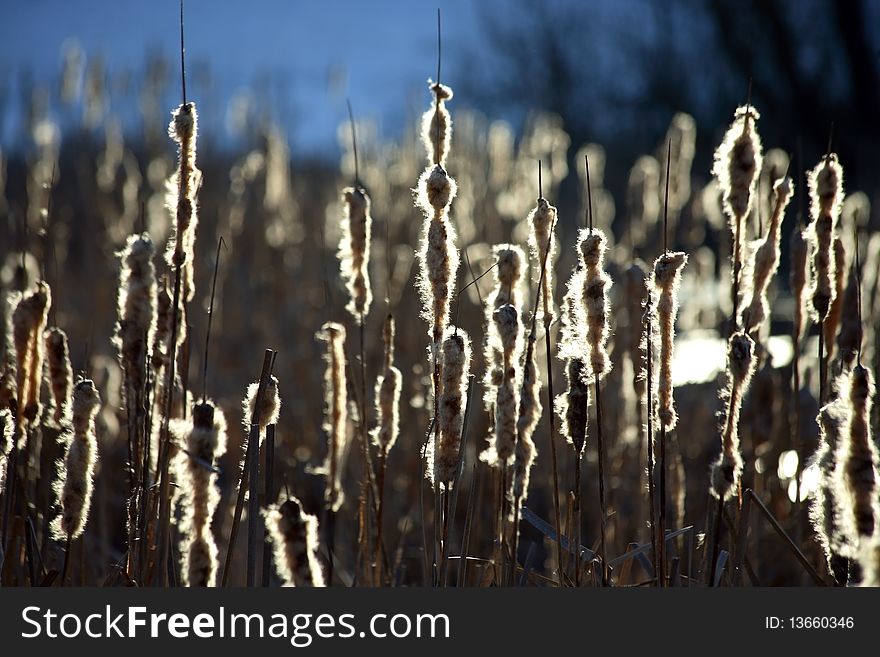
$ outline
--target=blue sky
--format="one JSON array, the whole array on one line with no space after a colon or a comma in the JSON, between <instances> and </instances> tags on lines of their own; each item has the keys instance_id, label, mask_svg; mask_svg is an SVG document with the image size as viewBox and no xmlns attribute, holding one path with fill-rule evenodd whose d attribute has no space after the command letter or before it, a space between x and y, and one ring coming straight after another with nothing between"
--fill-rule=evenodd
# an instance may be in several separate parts
<instances>
[{"instance_id":1,"label":"blue sky","mask_svg":"<svg viewBox=\"0 0 880 657\"><path fill-rule=\"evenodd\" d=\"M225 100L259 80L269 80L275 92L285 95L294 145L309 151L335 147L335 126L345 117L345 95L350 97L358 115L376 119L382 131L394 133L427 97L424 83L436 68L436 10L439 5L443 15L444 79L454 84L456 71L464 59L455 55L459 48L472 46L478 35L476 0L326 0L319 2L292 0L186 0L186 41L190 94L198 103L201 90L194 72L200 64L209 63L216 96ZM159 50L176 62L178 43L178 0L0 0L3 18L0 30L0 83L6 84L14 102L19 101L15 85L21 70L28 69L39 83L57 84L62 47L68 39L75 38L88 55L103 53L110 78L127 70L141 71L147 52ZM202 125L223 126L223 116L209 116L218 106L206 106L202 97ZM0 135L8 140L15 119L8 115ZM114 107L132 107L134 99L110 98Z\"/></svg>"}]
</instances>

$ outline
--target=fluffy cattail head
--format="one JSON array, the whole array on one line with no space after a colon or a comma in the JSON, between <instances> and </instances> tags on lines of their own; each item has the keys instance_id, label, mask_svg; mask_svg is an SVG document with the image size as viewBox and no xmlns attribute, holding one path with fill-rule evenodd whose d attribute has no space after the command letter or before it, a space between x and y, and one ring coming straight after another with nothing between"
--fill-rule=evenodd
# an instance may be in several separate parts
<instances>
[{"instance_id":1,"label":"fluffy cattail head","mask_svg":"<svg viewBox=\"0 0 880 657\"><path fill-rule=\"evenodd\" d=\"M325 587L325 582L318 555L318 523L317 518L305 512L297 498L291 498L282 503L270 505L264 512L265 523L274 547L274 558L276 570L286 586L315 587Z\"/></svg>"},{"instance_id":2,"label":"fluffy cattail head","mask_svg":"<svg viewBox=\"0 0 880 657\"><path fill-rule=\"evenodd\" d=\"M656 317L660 342L660 363L657 388L658 394L658 402L657 413L662 427L669 431L677 424L677 414L674 407L672 373L675 323L679 305L678 290L681 279L681 271L687 262L687 255L682 252L666 252L655 260L652 281L652 288L657 296Z\"/></svg>"},{"instance_id":3,"label":"fluffy cattail head","mask_svg":"<svg viewBox=\"0 0 880 657\"><path fill-rule=\"evenodd\" d=\"M717 499L729 500L738 493L738 488L742 473L743 464L741 454L737 451L730 453L722 452L712 465L710 471L711 494Z\"/></svg>"},{"instance_id":4,"label":"fluffy cattail head","mask_svg":"<svg viewBox=\"0 0 880 657\"><path fill-rule=\"evenodd\" d=\"M604 233L598 229L590 230L581 228L578 241L578 251L585 268L583 295L582 300L585 309L586 325L586 339L589 350L590 375L597 380L604 378L612 368L607 349L607 343L609 335L609 319L610 307L608 299L608 289L611 284L611 279L603 269L606 240Z\"/></svg>"},{"instance_id":5,"label":"fluffy cattail head","mask_svg":"<svg viewBox=\"0 0 880 657\"><path fill-rule=\"evenodd\" d=\"M186 537L181 548L183 564L181 574L187 586L195 587L215 586L218 548L210 531L210 523L220 499L216 486L217 476L211 469L226 449L226 424L223 412L209 400L193 405L191 422L176 420L178 439L186 449L184 474L182 478L182 488L187 500L181 528Z\"/></svg>"},{"instance_id":6,"label":"fluffy cattail head","mask_svg":"<svg viewBox=\"0 0 880 657\"><path fill-rule=\"evenodd\" d=\"M511 489L513 501L525 498L528 488L531 469L537 454L536 448L532 436L543 411L540 400L540 389L541 385L537 370L534 342L530 341L523 358L522 373L522 385L520 397L516 430L516 444L514 452L514 473ZM516 511L512 505L511 511Z\"/></svg>"},{"instance_id":7,"label":"fluffy cattail head","mask_svg":"<svg viewBox=\"0 0 880 657\"><path fill-rule=\"evenodd\" d=\"M843 201L843 170L836 153L830 153L808 172L808 186L811 203L810 210L813 221L823 215L831 216L836 221L840 214Z\"/></svg>"},{"instance_id":8,"label":"fluffy cattail head","mask_svg":"<svg viewBox=\"0 0 880 657\"><path fill-rule=\"evenodd\" d=\"M372 434L374 444L378 447L382 456L386 455L396 441L399 431L399 406L402 381L402 375L399 369L393 365L395 323L390 312L386 318L383 330L384 350L384 370L377 380L375 390L375 409L377 420L377 425Z\"/></svg>"},{"instance_id":9,"label":"fluffy cattail head","mask_svg":"<svg viewBox=\"0 0 880 657\"><path fill-rule=\"evenodd\" d=\"M441 346L442 368L438 406L438 419L439 443L433 456L434 462L434 485L444 484L447 490L451 488L457 473L463 428L471 354L471 342L469 337L463 330L449 327Z\"/></svg>"},{"instance_id":10,"label":"fluffy cattail head","mask_svg":"<svg viewBox=\"0 0 880 657\"><path fill-rule=\"evenodd\" d=\"M426 215L420 252L420 274L418 283L423 305L423 316L431 326L430 333L434 343L439 343L447 324L454 280L459 266L459 255L455 245L455 230L448 217L448 209L456 190L455 183L442 167L436 166L425 171L419 181L417 201Z\"/></svg>"},{"instance_id":11,"label":"fluffy cattail head","mask_svg":"<svg viewBox=\"0 0 880 657\"><path fill-rule=\"evenodd\" d=\"M262 433L269 424L277 424L280 412L281 403L277 378L273 375L269 377L256 418ZM246 428L250 426L254 413L254 407L259 389L259 382L253 382L248 387L243 403L243 421Z\"/></svg>"},{"instance_id":12,"label":"fluffy cattail head","mask_svg":"<svg viewBox=\"0 0 880 657\"><path fill-rule=\"evenodd\" d=\"M43 333L47 322L48 312L51 305L51 292L47 283L40 281L35 291L20 297L12 313L12 323L13 343L16 351L17 397L19 408L19 423L22 427L25 421L32 423L38 422L40 414L40 392L44 353Z\"/></svg>"},{"instance_id":13,"label":"fluffy cattail head","mask_svg":"<svg viewBox=\"0 0 880 657\"><path fill-rule=\"evenodd\" d=\"M56 540L75 539L83 533L88 517L92 494L94 468L97 458L97 444L94 432L94 419L101 402L100 397L92 381L84 378L74 386L73 396L71 430L64 439L68 442L67 452L58 478L55 483L55 490L61 510L60 515L53 521L52 532Z\"/></svg>"},{"instance_id":14,"label":"fluffy cattail head","mask_svg":"<svg viewBox=\"0 0 880 657\"><path fill-rule=\"evenodd\" d=\"M157 297L155 270L153 259L155 249L149 234L131 235L120 253L121 267L114 343L117 348L121 365L126 377L126 393L133 396L132 407L141 400L146 382L146 367L156 331Z\"/></svg>"},{"instance_id":15,"label":"fluffy cattail head","mask_svg":"<svg viewBox=\"0 0 880 657\"><path fill-rule=\"evenodd\" d=\"M753 201L755 184L762 164L762 144L754 123L761 117L752 105L738 107L733 122L728 129L722 142L716 151L713 172L717 178L723 194L722 200L725 211L731 219L740 219L748 215Z\"/></svg>"},{"instance_id":16,"label":"fluffy cattail head","mask_svg":"<svg viewBox=\"0 0 880 657\"><path fill-rule=\"evenodd\" d=\"M811 201L811 215L813 219L811 226L813 284L812 297L813 314L816 321L825 321L835 296L835 281L837 264L833 245L843 197L843 172L835 154L831 153L824 158L808 174L808 183Z\"/></svg>"},{"instance_id":17,"label":"fluffy cattail head","mask_svg":"<svg viewBox=\"0 0 880 657\"><path fill-rule=\"evenodd\" d=\"M328 509L335 511L340 508L344 500L341 478L342 470L342 461L348 447L347 424L347 395L345 371L346 365L344 347L346 332L343 325L333 322L326 322L316 336L321 341L326 342L324 385L324 398L325 403L323 428L327 435L328 443L327 457L321 471L326 476L325 501Z\"/></svg>"},{"instance_id":18,"label":"fluffy cattail head","mask_svg":"<svg viewBox=\"0 0 880 657\"><path fill-rule=\"evenodd\" d=\"M838 397L822 407L817 418L820 432L819 446L813 458L813 462L819 470L819 482L810 504L810 519L825 554L826 560L830 567L833 555L848 551L848 538L840 531L841 519L841 504L838 498L838 453L843 442L843 435L849 414L848 405Z\"/></svg>"},{"instance_id":19,"label":"fluffy cattail head","mask_svg":"<svg viewBox=\"0 0 880 657\"><path fill-rule=\"evenodd\" d=\"M53 401L52 419L56 427L61 427L69 421L71 406L71 398L73 383L73 373L70 359L68 342L66 332L56 327L47 330L44 336L50 385Z\"/></svg>"},{"instance_id":20,"label":"fluffy cattail head","mask_svg":"<svg viewBox=\"0 0 880 657\"><path fill-rule=\"evenodd\" d=\"M451 100L454 95L451 87L429 80L428 85L434 97L433 105L422 115L422 139L427 150L429 163L444 166L450 149L452 126L451 118L446 105L446 101Z\"/></svg>"},{"instance_id":21,"label":"fluffy cattail head","mask_svg":"<svg viewBox=\"0 0 880 657\"><path fill-rule=\"evenodd\" d=\"M755 352L755 344L751 337L742 330L731 336L728 342L727 359L727 386L721 395L727 399L722 430L722 450L720 456L712 466L711 473L712 494L717 498L726 500L738 493L742 467L742 458L740 453L739 422L742 401L753 375L756 363Z\"/></svg>"},{"instance_id":22,"label":"fluffy cattail head","mask_svg":"<svg viewBox=\"0 0 880 657\"><path fill-rule=\"evenodd\" d=\"M543 317L545 324L551 322L553 318L553 281L552 270L554 261L555 245L553 232L557 217L557 209L544 198L539 198L536 206L528 215L527 220L531 227L529 242L533 265L533 276L535 281L542 280L541 274L543 269L543 279L541 291L541 304L538 310L539 318Z\"/></svg>"},{"instance_id":23,"label":"fluffy cattail head","mask_svg":"<svg viewBox=\"0 0 880 657\"><path fill-rule=\"evenodd\" d=\"M195 237L198 220L197 209L197 195L201 173L196 167L197 115L195 103L186 103L174 109L168 130L169 136L178 146L178 168L168 187L168 206L175 218L173 239L169 243L167 255L168 263L173 267L181 267L181 298L187 301L191 301L195 293L193 264Z\"/></svg>"},{"instance_id":24,"label":"fluffy cattail head","mask_svg":"<svg viewBox=\"0 0 880 657\"><path fill-rule=\"evenodd\" d=\"M570 359L566 365L567 392L558 395L554 401L554 409L562 423L562 432L568 443L574 448L575 454L579 459L583 454L586 444L586 435L588 420L589 389L587 383L586 367L581 359Z\"/></svg>"},{"instance_id":25,"label":"fluffy cattail head","mask_svg":"<svg viewBox=\"0 0 880 657\"><path fill-rule=\"evenodd\" d=\"M755 366L755 344L751 337L742 332L737 332L729 339L727 359L732 386L747 386L754 372Z\"/></svg>"},{"instance_id":26,"label":"fluffy cattail head","mask_svg":"<svg viewBox=\"0 0 880 657\"><path fill-rule=\"evenodd\" d=\"M368 267L369 263L371 228L372 219L370 215L370 198L361 187L350 187L343 190L343 198L345 205L345 211L342 222L342 235L339 246L340 272L349 292L350 300L346 308L360 323L368 313L372 298Z\"/></svg>"},{"instance_id":27,"label":"fluffy cattail head","mask_svg":"<svg viewBox=\"0 0 880 657\"><path fill-rule=\"evenodd\" d=\"M521 347L522 335L519 313L513 305L506 304L494 310L493 319L500 341L501 349L505 365L510 364Z\"/></svg>"},{"instance_id":28,"label":"fluffy cattail head","mask_svg":"<svg viewBox=\"0 0 880 657\"><path fill-rule=\"evenodd\" d=\"M494 245L492 253L497 264L494 274L495 286L490 298L489 308L492 310L506 303L519 307L520 303L521 290L525 261L524 253L520 247L510 244Z\"/></svg>"},{"instance_id":29,"label":"fluffy cattail head","mask_svg":"<svg viewBox=\"0 0 880 657\"><path fill-rule=\"evenodd\" d=\"M790 177L784 176L776 181L774 188L774 201L767 235L758 243L752 267L752 299L744 315L748 322L745 328L747 332L759 333L769 312L769 302L767 296L769 285L778 267L780 256L780 230L785 208L790 201L793 191L793 185Z\"/></svg>"},{"instance_id":30,"label":"fluffy cattail head","mask_svg":"<svg viewBox=\"0 0 880 657\"><path fill-rule=\"evenodd\" d=\"M842 467L843 485L844 526L853 543L869 538L874 535L880 513L878 494L878 462L877 449L871 437L871 402L874 391L873 378L869 369L857 363L850 374L848 397L850 411L843 452L838 458Z\"/></svg>"},{"instance_id":31,"label":"fluffy cattail head","mask_svg":"<svg viewBox=\"0 0 880 657\"><path fill-rule=\"evenodd\" d=\"M417 189L417 200L420 207L429 218L446 211L454 199L457 192L457 185L455 181L442 166L437 165L430 168L426 168L420 177Z\"/></svg>"}]
</instances>

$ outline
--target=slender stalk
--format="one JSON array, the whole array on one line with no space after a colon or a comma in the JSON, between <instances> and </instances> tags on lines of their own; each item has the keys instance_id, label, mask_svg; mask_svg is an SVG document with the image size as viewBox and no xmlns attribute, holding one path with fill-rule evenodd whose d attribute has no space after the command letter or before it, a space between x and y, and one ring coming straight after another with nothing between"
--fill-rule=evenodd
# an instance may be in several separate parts
<instances>
[{"instance_id":1,"label":"slender stalk","mask_svg":"<svg viewBox=\"0 0 880 657\"><path fill-rule=\"evenodd\" d=\"M723 497L719 496L718 501L714 527L713 532L713 538L711 554L710 573L710 577L708 583L709 588L714 586L716 571L716 565L719 551L724 503Z\"/></svg>"},{"instance_id":2,"label":"slender stalk","mask_svg":"<svg viewBox=\"0 0 880 657\"><path fill-rule=\"evenodd\" d=\"M238 492L236 504L232 522L225 560L223 574L221 580L221 587L225 587L228 581L231 563L244 504L245 491L249 490L251 463L251 439L249 438L248 447L245 452L239 475ZM257 392L254 402L254 409L250 425L256 423L263 396L272 370L273 353L272 349L266 349ZM259 441L259 433L256 440Z\"/></svg>"},{"instance_id":3,"label":"slender stalk","mask_svg":"<svg viewBox=\"0 0 880 657\"><path fill-rule=\"evenodd\" d=\"M649 498L649 520L652 549L652 562L656 584L660 586L659 554L657 540L656 508L655 493L655 473L654 462L655 452L653 432L654 422L653 389L653 380L652 319L649 315L646 322L646 373L647 377L646 386L646 412L648 419L646 425L646 431ZM647 301L650 305L650 296Z\"/></svg>"},{"instance_id":4,"label":"slender stalk","mask_svg":"<svg viewBox=\"0 0 880 657\"><path fill-rule=\"evenodd\" d=\"M600 524L600 553L602 565L602 580L603 586L609 586L609 574L607 565L606 536L606 522L607 512L605 492L605 454L602 423L602 413L601 390L600 382L596 379L595 383L597 435L599 480ZM580 550L580 540L577 548Z\"/></svg>"},{"instance_id":5,"label":"slender stalk","mask_svg":"<svg viewBox=\"0 0 880 657\"><path fill-rule=\"evenodd\" d=\"M273 474L274 468L275 436L276 425L271 424L266 427L266 435L264 443L265 454L264 477L264 507L272 504L274 500L274 478ZM269 540L268 528L264 528L262 567L262 586L267 588L270 584L272 549Z\"/></svg>"},{"instance_id":6,"label":"slender stalk","mask_svg":"<svg viewBox=\"0 0 880 657\"><path fill-rule=\"evenodd\" d=\"M65 550L60 586L64 586L67 578L70 559L70 554L72 546L72 539L71 534L68 533L65 545Z\"/></svg>"},{"instance_id":7,"label":"slender stalk","mask_svg":"<svg viewBox=\"0 0 880 657\"><path fill-rule=\"evenodd\" d=\"M666 486L667 481L666 446L666 428L661 422L659 438L659 491L658 528L659 556L658 561L659 571L658 575L661 588L666 586L666 507L667 503Z\"/></svg>"},{"instance_id":8,"label":"slender stalk","mask_svg":"<svg viewBox=\"0 0 880 657\"><path fill-rule=\"evenodd\" d=\"M820 407L825 404L827 384L827 351L824 342L824 318L819 324L818 347L819 381L819 403Z\"/></svg>"},{"instance_id":9,"label":"slender stalk","mask_svg":"<svg viewBox=\"0 0 880 657\"><path fill-rule=\"evenodd\" d=\"M478 465L474 464L472 471L471 486L469 492L466 515L462 539L462 545L458 575L457 585L459 589L465 586L467 579L467 561L469 552L470 536L476 500L482 488L482 476L478 477L477 470Z\"/></svg>"},{"instance_id":10,"label":"slender stalk","mask_svg":"<svg viewBox=\"0 0 880 657\"><path fill-rule=\"evenodd\" d=\"M248 440L249 474L248 497L248 517L246 586L250 588L256 584L257 539L259 512L258 488L259 480L259 457L260 427L258 423L251 423ZM259 393L255 407L262 398Z\"/></svg>"},{"instance_id":11,"label":"slender stalk","mask_svg":"<svg viewBox=\"0 0 880 657\"><path fill-rule=\"evenodd\" d=\"M582 464L582 456L576 452L575 457L575 483L573 499L573 507L572 516L574 520L574 529L571 538L575 539L571 543L570 549L573 559L575 569L574 576L574 583L575 587L580 587L581 583L580 578L581 572L579 551L582 543L582 522L581 499L581 492L582 484L581 480Z\"/></svg>"}]
</instances>

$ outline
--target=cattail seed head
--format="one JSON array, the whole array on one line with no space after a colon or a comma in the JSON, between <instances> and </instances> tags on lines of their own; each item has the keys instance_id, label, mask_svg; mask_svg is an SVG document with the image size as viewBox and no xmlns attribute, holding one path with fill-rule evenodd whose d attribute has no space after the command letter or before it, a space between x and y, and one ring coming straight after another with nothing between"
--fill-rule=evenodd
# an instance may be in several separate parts
<instances>
[{"instance_id":1,"label":"cattail seed head","mask_svg":"<svg viewBox=\"0 0 880 657\"><path fill-rule=\"evenodd\" d=\"M453 90L448 86L428 80L428 86L434 97L434 101L429 109L423 114L421 133L423 142L427 151L429 164L444 166L449 153L452 131L451 117L445 103L453 98Z\"/></svg>"},{"instance_id":2,"label":"cattail seed head","mask_svg":"<svg viewBox=\"0 0 880 657\"><path fill-rule=\"evenodd\" d=\"M546 323L552 322L554 313L553 304L553 280L552 271L556 246L554 239L553 232L557 217L557 209L548 203L547 199L539 198L536 205L527 217L527 221L531 227L529 238L532 261L535 265L533 276L536 281L541 280L541 268L544 267L542 287L540 292L542 301L537 315Z\"/></svg>"},{"instance_id":3,"label":"cattail seed head","mask_svg":"<svg viewBox=\"0 0 880 657\"><path fill-rule=\"evenodd\" d=\"M574 449L575 455L579 458L583 455L586 444L586 434L588 419L589 389L587 383L586 367L583 361L579 359L572 359L567 362L565 374L568 385L567 392L558 395L554 401L554 409L562 423L561 430L567 441Z\"/></svg>"},{"instance_id":4,"label":"cattail seed head","mask_svg":"<svg viewBox=\"0 0 880 657\"><path fill-rule=\"evenodd\" d=\"M19 427L23 427L25 422L37 423L40 415L40 391L42 376L44 349L43 333L45 329L51 304L51 292L47 283L41 280L36 290L19 298L12 313L12 324L13 342L16 352L17 396L19 412Z\"/></svg>"},{"instance_id":5,"label":"cattail seed head","mask_svg":"<svg viewBox=\"0 0 880 657\"><path fill-rule=\"evenodd\" d=\"M56 427L60 428L69 422L72 398L73 372L70 360L68 341L66 333L57 327L53 327L45 332L44 336L50 387L53 401L52 418Z\"/></svg>"},{"instance_id":6,"label":"cattail seed head","mask_svg":"<svg viewBox=\"0 0 880 657\"><path fill-rule=\"evenodd\" d=\"M657 412L661 425L668 430L673 429L678 421L674 404L672 374L675 323L679 304L678 295L681 278L681 271L687 262L688 256L682 252L668 252L655 259L651 286L657 297L656 313L657 331L660 341L659 368L657 389L658 393L658 403Z\"/></svg>"},{"instance_id":7,"label":"cattail seed head","mask_svg":"<svg viewBox=\"0 0 880 657\"><path fill-rule=\"evenodd\" d=\"M181 549L182 564L181 575L185 585L196 587L215 587L217 568L217 547L210 530L211 521L220 499L216 483L217 475L211 468L226 449L226 422L222 411L208 400L193 406L192 421L174 421L187 425L184 431L174 431L175 435L179 434L188 453L180 456L184 459L182 486L186 500L181 528L185 536Z\"/></svg>"},{"instance_id":8,"label":"cattail seed head","mask_svg":"<svg viewBox=\"0 0 880 657\"><path fill-rule=\"evenodd\" d=\"M735 117L715 153L713 172L719 182L724 210L731 220L738 221L749 214L754 197L755 186L762 162L762 149L761 140L754 123L761 117L751 104L737 108Z\"/></svg>"},{"instance_id":9,"label":"cattail seed head","mask_svg":"<svg viewBox=\"0 0 880 657\"><path fill-rule=\"evenodd\" d=\"M274 558L276 570L286 586L311 587L325 587L325 582L318 555L318 521L316 517L305 512L299 500L292 497L285 502L271 505L264 511L264 517L273 545Z\"/></svg>"},{"instance_id":10,"label":"cattail seed head","mask_svg":"<svg viewBox=\"0 0 880 657\"><path fill-rule=\"evenodd\" d=\"M346 308L358 322L362 322L369 311L372 297L368 267L370 255L370 244L372 219L370 213L370 198L362 188L349 187L343 190L343 199L345 203L345 212L341 223L342 235L340 241L338 255L340 262L340 271L349 293L350 300Z\"/></svg>"},{"instance_id":11,"label":"cattail seed head","mask_svg":"<svg viewBox=\"0 0 880 657\"><path fill-rule=\"evenodd\" d=\"M510 304L505 304L496 309L493 314L494 329L498 337L501 357L500 368L500 380L495 388L494 409L494 429L489 441L489 446L481 458L494 467L503 467L509 464L513 456L516 439L517 409L517 390L519 379L519 362L523 344L523 333L518 310Z\"/></svg>"},{"instance_id":12,"label":"cattail seed head","mask_svg":"<svg viewBox=\"0 0 880 657\"><path fill-rule=\"evenodd\" d=\"M281 403L277 376L271 375L268 380L255 421L260 425L261 441L266 428L269 424L277 424L280 415ZM243 403L243 422L246 429L250 427L254 413L254 408L259 388L259 382L253 382L248 386Z\"/></svg>"},{"instance_id":13,"label":"cattail seed head","mask_svg":"<svg viewBox=\"0 0 880 657\"><path fill-rule=\"evenodd\" d=\"M727 387L722 392L722 396L727 399L722 430L722 451L711 469L711 492L717 498L726 500L737 494L742 470L742 458L740 453L739 422L742 401L749 386L756 364L755 343L749 335L741 331L732 335L728 341L727 362Z\"/></svg>"},{"instance_id":14,"label":"cattail seed head","mask_svg":"<svg viewBox=\"0 0 880 657\"><path fill-rule=\"evenodd\" d=\"M877 449L872 439L870 415L874 388L873 378L869 369L857 363L849 377L848 401L850 409L838 460L842 469L843 487L841 498L845 512L843 518L843 528L854 544L874 535L880 510L878 506L878 462Z\"/></svg>"},{"instance_id":15,"label":"cattail seed head","mask_svg":"<svg viewBox=\"0 0 880 657\"><path fill-rule=\"evenodd\" d=\"M142 398L146 381L146 368L156 331L157 305L157 289L153 258L155 251L150 235L144 234L130 236L120 254L121 264L117 311L117 322L113 340L118 352L120 362L126 377L126 390L128 395L133 395L132 404L138 403Z\"/></svg>"},{"instance_id":16,"label":"cattail seed head","mask_svg":"<svg viewBox=\"0 0 880 657\"><path fill-rule=\"evenodd\" d=\"M770 283L778 268L780 257L781 226L786 208L793 194L793 183L788 176L778 179L774 186L774 201L767 235L760 242L755 252L752 268L752 298L744 316L749 320L744 330L751 334L758 333L769 315L769 301L767 296Z\"/></svg>"},{"instance_id":17,"label":"cattail seed head","mask_svg":"<svg viewBox=\"0 0 880 657\"><path fill-rule=\"evenodd\" d=\"M843 171L835 154L831 153L825 157L808 174L808 184L811 203L811 216L810 235L812 247L812 271L813 275L812 306L813 315L816 321L824 321L827 315L835 295L836 263L833 245L843 197Z\"/></svg>"},{"instance_id":18,"label":"cattail seed head","mask_svg":"<svg viewBox=\"0 0 880 657\"><path fill-rule=\"evenodd\" d=\"M535 345L531 339L523 357L522 372L522 383L516 428L516 443L514 451L514 470L511 491L512 500L524 499L528 490L531 469L537 455L537 451L532 437L543 411L540 399L541 382L538 376ZM512 505L510 511L516 511Z\"/></svg>"},{"instance_id":19,"label":"cattail seed head","mask_svg":"<svg viewBox=\"0 0 880 657\"><path fill-rule=\"evenodd\" d=\"M487 410L491 410L494 405L497 387L501 381L503 370L502 346L494 318L494 314L497 309L507 304L517 308L521 307L522 299L522 287L524 275L525 255L518 246L506 244L493 246L492 252L497 265L494 270L495 285L485 304L486 339L484 356L486 365L486 373L484 383L484 403Z\"/></svg>"},{"instance_id":20,"label":"cattail seed head","mask_svg":"<svg viewBox=\"0 0 880 657\"><path fill-rule=\"evenodd\" d=\"M461 329L449 327L441 346L442 370L438 403L438 420L439 440L434 457L434 485L443 484L447 490L451 489L457 473L460 456L461 441L463 429L471 354L471 342L469 336Z\"/></svg>"},{"instance_id":21,"label":"cattail seed head","mask_svg":"<svg viewBox=\"0 0 880 657\"><path fill-rule=\"evenodd\" d=\"M448 210L456 190L455 182L441 166L425 170L420 179L416 201L425 214L420 252L420 274L418 283L423 305L423 316L431 326L430 333L434 343L439 343L449 319L449 309L453 292L453 281L459 265L459 255L455 245L455 230L448 216Z\"/></svg>"},{"instance_id":22,"label":"cattail seed head","mask_svg":"<svg viewBox=\"0 0 880 657\"><path fill-rule=\"evenodd\" d=\"M195 292L193 263L195 238L198 221L197 206L197 194L201 181L201 173L196 166L196 145L198 130L198 120L195 104L191 102L180 106L172 112L172 119L168 128L169 137L178 145L178 167L175 175L169 183L169 208L176 219L173 238L169 243L167 257L169 265L173 267L181 266L181 298L185 301L191 301Z\"/></svg>"},{"instance_id":23,"label":"cattail seed head","mask_svg":"<svg viewBox=\"0 0 880 657\"><path fill-rule=\"evenodd\" d=\"M554 400L554 411L561 420L561 430L567 441L573 447L577 458L581 457L586 444L586 433L588 418L588 404L589 396L587 382L589 378L588 369L583 359L588 352L586 340L586 317L582 298L584 286L585 267L580 257L570 276L560 312L560 335L558 343L558 357L566 362L565 374L568 387L566 392L558 395Z\"/></svg>"},{"instance_id":24,"label":"cattail seed head","mask_svg":"<svg viewBox=\"0 0 880 657\"><path fill-rule=\"evenodd\" d=\"M611 279L604 270L604 256L607 244L604 233L598 229L593 230L581 229L578 238L578 253L583 262L585 271L582 301L584 305L586 321L586 340L589 350L590 376L598 381L605 377L611 369L611 362L606 348L610 332L608 289L611 285Z\"/></svg>"},{"instance_id":25,"label":"cattail seed head","mask_svg":"<svg viewBox=\"0 0 880 657\"><path fill-rule=\"evenodd\" d=\"M844 430L848 421L849 409L844 400L837 398L822 407L817 418L820 431L819 447L811 460L819 469L819 480L810 504L810 519L830 568L833 555L848 553L849 539L842 533L841 502L838 498L838 453L844 441Z\"/></svg>"},{"instance_id":26,"label":"cattail seed head","mask_svg":"<svg viewBox=\"0 0 880 657\"><path fill-rule=\"evenodd\" d=\"M393 365L394 351L394 340L395 324L392 316L389 312L386 318L383 331L384 351L384 370L377 379L375 390L375 411L377 419L377 425L372 434L373 442L379 449L381 455L386 456L397 440L399 429L399 408L402 383L402 375L399 369Z\"/></svg>"},{"instance_id":27,"label":"cattail seed head","mask_svg":"<svg viewBox=\"0 0 880 657\"><path fill-rule=\"evenodd\" d=\"M323 428L328 438L328 453L321 471L326 477L325 500L328 510L337 511L344 501L341 479L342 473L342 460L347 451L348 438L347 429L347 416L348 408L345 369L346 365L344 346L346 335L345 327L335 322L326 322L317 334L317 339L326 343L326 349L324 358L326 365L324 377L324 397L325 403Z\"/></svg>"},{"instance_id":28,"label":"cattail seed head","mask_svg":"<svg viewBox=\"0 0 880 657\"><path fill-rule=\"evenodd\" d=\"M86 379L80 381L74 386L73 395L71 428L62 439L67 443L67 452L60 466L59 478L53 484L61 512L52 523L52 533L55 540L76 539L81 535L87 522L92 496L94 468L97 460L97 443L95 433L95 416L101 404L101 400L92 380Z\"/></svg>"}]
</instances>

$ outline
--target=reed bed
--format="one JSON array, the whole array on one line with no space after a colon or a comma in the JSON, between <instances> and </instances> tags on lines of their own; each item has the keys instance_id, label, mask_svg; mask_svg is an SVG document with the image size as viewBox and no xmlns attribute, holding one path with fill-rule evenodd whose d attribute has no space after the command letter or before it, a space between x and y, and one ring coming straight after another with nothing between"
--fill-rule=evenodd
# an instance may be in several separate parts
<instances>
[{"instance_id":1,"label":"reed bed","mask_svg":"<svg viewBox=\"0 0 880 657\"><path fill-rule=\"evenodd\" d=\"M166 137L119 145L106 136L76 148L65 141L33 158L12 158L0 208L3 337L0 352L0 584L18 586L639 586L876 585L880 582L880 485L875 371L880 361L880 237L867 195L844 189L845 157L828 148L808 171L795 171L784 149L764 150L758 126L786 119L758 112L751 100L735 111L710 168L696 160L697 122L682 113L631 167L617 213L604 165L617 157L597 144L574 145L553 116L533 115L517 140L509 126L454 107L463 99L437 77L431 81L418 130L389 145L351 111L340 129L341 167L310 169L292 157L281 127L269 120L235 157L200 153L198 118L217 111L187 98L184 61L180 104L172 108ZM789 217L798 193L810 198L809 216ZM20 228L10 208L27 208ZM83 173L88 158L102 166Z\"/></svg>"}]
</instances>

